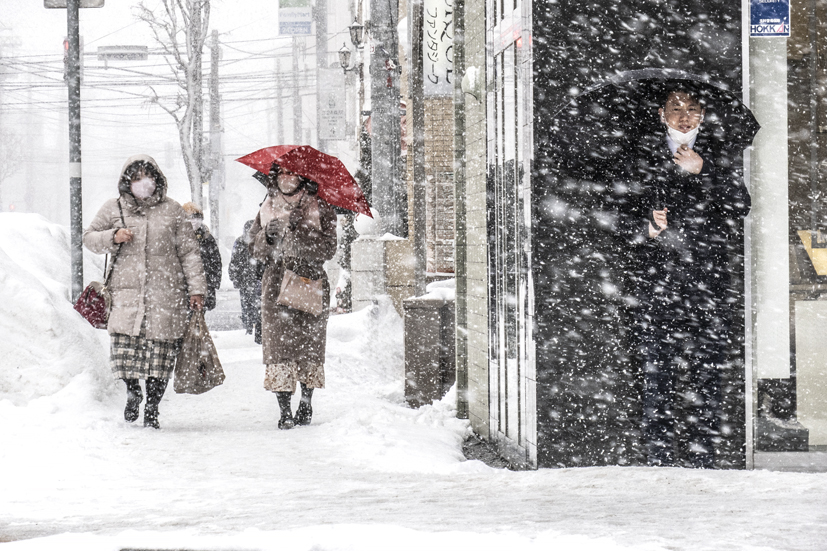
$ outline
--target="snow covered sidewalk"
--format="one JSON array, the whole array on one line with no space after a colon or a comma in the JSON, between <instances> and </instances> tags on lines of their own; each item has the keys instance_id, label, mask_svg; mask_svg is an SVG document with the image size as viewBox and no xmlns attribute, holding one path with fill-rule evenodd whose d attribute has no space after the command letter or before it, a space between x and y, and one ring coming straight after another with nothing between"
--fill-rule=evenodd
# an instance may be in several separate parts
<instances>
[{"instance_id":1,"label":"snow covered sidewalk","mask_svg":"<svg viewBox=\"0 0 827 551\"><path fill-rule=\"evenodd\" d=\"M108 338L78 319L38 261L20 262L26 250L54 256L63 254L37 243L10 245L0 216L0 405L0 543L1 550L113 550L124 548L230 550L492 549L580 550L816 550L827 546L827 475L815 474L634 468L597 468L510 472L463 459L460 444L469 431L467 422L454 418L453 397L415 411L403 406L402 321L387 301L356 313L330 318L326 389L315 392L313 425L288 431L277 431L278 410L274 394L264 391L260 349L241 330L213 334L228 377L224 385L202 396L175 395L170 388L161 405L160 432L122 421L125 390L110 378L106 364Z\"/></svg>"}]
</instances>

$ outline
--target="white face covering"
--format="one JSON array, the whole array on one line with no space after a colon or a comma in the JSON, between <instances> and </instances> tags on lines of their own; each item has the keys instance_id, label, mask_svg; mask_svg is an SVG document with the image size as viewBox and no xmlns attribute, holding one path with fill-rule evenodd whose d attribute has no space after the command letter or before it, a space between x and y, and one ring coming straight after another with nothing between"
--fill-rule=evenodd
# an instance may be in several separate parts
<instances>
[{"instance_id":1,"label":"white face covering","mask_svg":"<svg viewBox=\"0 0 827 551\"><path fill-rule=\"evenodd\" d=\"M202 223L201 219L195 218L191 218L190 221L192 225L194 230L198 230Z\"/></svg>"},{"instance_id":2,"label":"white face covering","mask_svg":"<svg viewBox=\"0 0 827 551\"><path fill-rule=\"evenodd\" d=\"M660 118L666 127L668 136L678 145L688 145L695 139L699 132L701 123L703 123L704 117L702 114L700 118L699 125L690 131L685 133L671 127L667 122L665 116L661 113Z\"/></svg>"},{"instance_id":3,"label":"white face covering","mask_svg":"<svg viewBox=\"0 0 827 551\"><path fill-rule=\"evenodd\" d=\"M695 139L699 132L700 126L697 127L685 133L679 131L667 125L667 133L672 140L679 145L687 145Z\"/></svg>"},{"instance_id":4,"label":"white face covering","mask_svg":"<svg viewBox=\"0 0 827 551\"><path fill-rule=\"evenodd\" d=\"M139 199L146 199L152 196L156 188L156 185L153 179L145 176L139 180L131 182L131 191L134 196Z\"/></svg>"},{"instance_id":5,"label":"white face covering","mask_svg":"<svg viewBox=\"0 0 827 551\"><path fill-rule=\"evenodd\" d=\"M293 175L290 177L278 177L277 182L278 189L284 194L289 195L293 193L298 189L301 184L300 177Z\"/></svg>"}]
</instances>

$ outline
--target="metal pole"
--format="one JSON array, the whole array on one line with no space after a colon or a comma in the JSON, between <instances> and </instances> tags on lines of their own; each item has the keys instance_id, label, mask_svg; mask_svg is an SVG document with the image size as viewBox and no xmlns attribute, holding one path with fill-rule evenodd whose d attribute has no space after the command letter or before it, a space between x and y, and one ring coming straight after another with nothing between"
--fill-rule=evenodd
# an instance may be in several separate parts
<instances>
[{"instance_id":1,"label":"metal pole","mask_svg":"<svg viewBox=\"0 0 827 551\"><path fill-rule=\"evenodd\" d=\"M454 82L454 177L455 217L455 262L456 284L455 319L456 326L455 349L457 398L457 418L468 419L468 321L467 229L466 210L466 142L465 95L461 88L461 80L466 71L464 39L465 27L465 0L454 0L453 9L453 20L454 36L453 45L454 75L457 77Z\"/></svg>"},{"instance_id":2,"label":"metal pole","mask_svg":"<svg viewBox=\"0 0 827 551\"><path fill-rule=\"evenodd\" d=\"M285 100L283 92L284 88L283 83L283 75L281 71L281 58L276 58L276 76L275 80L277 88L278 104L277 112L278 112L276 131L277 144L285 144L284 127L285 104Z\"/></svg>"},{"instance_id":3,"label":"metal pole","mask_svg":"<svg viewBox=\"0 0 827 551\"><path fill-rule=\"evenodd\" d=\"M82 291L83 287L82 217L82 176L81 151L80 83L79 60L80 53L79 26L79 0L67 0L67 34L69 42L68 55L68 73L67 77L68 91L70 204L71 287L71 301L75 301Z\"/></svg>"},{"instance_id":4,"label":"metal pole","mask_svg":"<svg viewBox=\"0 0 827 551\"><path fill-rule=\"evenodd\" d=\"M426 290L426 280L425 275L427 267L425 235L426 225L425 156L425 117L423 73L424 69L423 50L423 36L424 4L423 0L413 0L411 4L411 56L410 93L412 106L412 115L413 191L413 228L414 234L413 245L415 261L414 276L415 296L422 296Z\"/></svg>"},{"instance_id":5,"label":"metal pole","mask_svg":"<svg viewBox=\"0 0 827 551\"><path fill-rule=\"evenodd\" d=\"M823 215L820 205L824 201L816 198L820 197L819 188L819 174L818 151L819 147L818 130L818 45L817 0L809 0L808 7L809 22L808 29L810 50L808 57L808 63L810 86L810 99L809 103L810 113L809 129L810 133L809 162L809 179L811 199L810 226L811 230L820 230L825 224L820 220Z\"/></svg>"},{"instance_id":6,"label":"metal pole","mask_svg":"<svg viewBox=\"0 0 827 551\"><path fill-rule=\"evenodd\" d=\"M316 34L316 49L317 71L316 85L317 89L316 100L317 131L318 149L329 154L327 140L322 139L322 103L321 99L322 95L322 74L327 68L327 53L328 49L327 36L327 0L316 0L315 12Z\"/></svg>"},{"instance_id":7,"label":"metal pole","mask_svg":"<svg viewBox=\"0 0 827 551\"><path fill-rule=\"evenodd\" d=\"M209 205L211 230L216 240L220 240L219 209L220 192L223 187L224 173L222 150L222 131L220 117L219 75L218 71L220 54L217 30L213 30L212 36L210 85L210 144L212 161L211 166L211 174L209 190Z\"/></svg>"},{"instance_id":8,"label":"metal pole","mask_svg":"<svg viewBox=\"0 0 827 551\"><path fill-rule=\"evenodd\" d=\"M293 93L293 145L302 145L302 109L299 85L299 49L298 36L292 36L293 44L293 82L294 86Z\"/></svg>"},{"instance_id":9,"label":"metal pole","mask_svg":"<svg viewBox=\"0 0 827 551\"><path fill-rule=\"evenodd\" d=\"M202 51L200 47L193 52L195 59L195 65L192 76L194 97L194 110L192 122L192 140L193 154L197 165L199 190L193 200L199 207L203 208L203 199L202 186L206 179L206 173L204 159L203 128L203 119L204 115L203 102L202 65ZM203 2L192 2L190 26L193 44L201 44L201 19Z\"/></svg>"},{"instance_id":10,"label":"metal pole","mask_svg":"<svg viewBox=\"0 0 827 551\"><path fill-rule=\"evenodd\" d=\"M400 152L400 123L398 57L398 45L396 31L398 12L398 0L371 0L371 33L375 46L370 63L371 85L371 135L372 192L373 202L383 221L385 231L400 237L407 237L408 231L406 220L407 206L406 191L401 184L398 172Z\"/></svg>"}]
</instances>

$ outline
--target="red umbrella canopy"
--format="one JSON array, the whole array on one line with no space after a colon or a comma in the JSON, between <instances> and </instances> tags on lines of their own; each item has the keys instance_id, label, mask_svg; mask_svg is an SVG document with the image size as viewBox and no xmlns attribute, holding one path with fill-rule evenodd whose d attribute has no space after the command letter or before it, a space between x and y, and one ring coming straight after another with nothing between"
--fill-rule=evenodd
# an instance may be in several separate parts
<instances>
[{"instance_id":1,"label":"red umbrella canopy","mask_svg":"<svg viewBox=\"0 0 827 551\"><path fill-rule=\"evenodd\" d=\"M325 154L310 146L280 145L260 149L235 160L265 174L269 174L273 163L285 168L318 184L318 195L330 204L372 217L369 205L362 191L342 162L338 158Z\"/></svg>"}]
</instances>

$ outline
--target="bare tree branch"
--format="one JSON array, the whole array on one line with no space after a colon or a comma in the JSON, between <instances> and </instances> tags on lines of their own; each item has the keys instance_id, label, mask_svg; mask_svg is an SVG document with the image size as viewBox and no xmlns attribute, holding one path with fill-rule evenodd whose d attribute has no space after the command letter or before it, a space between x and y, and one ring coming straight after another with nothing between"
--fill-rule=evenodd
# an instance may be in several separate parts
<instances>
[{"instance_id":1,"label":"bare tree branch","mask_svg":"<svg viewBox=\"0 0 827 551\"><path fill-rule=\"evenodd\" d=\"M164 10L156 13L149 9L143 1L137 5L136 17L149 26L155 40L165 53L165 60L178 86L178 91L173 102L162 100L159 94L150 86L153 96L151 100L172 117L178 129L182 153L191 187L192 200L200 205L202 201L202 166L201 151L203 110L202 99L201 57L207 39L209 26L210 0L160 0Z\"/></svg>"}]
</instances>

